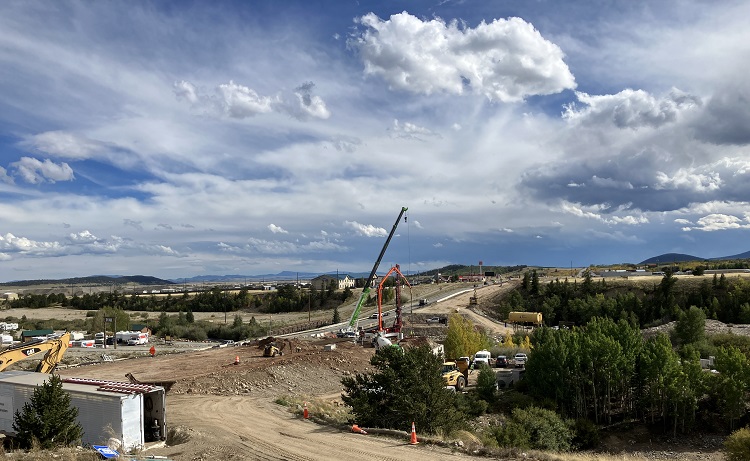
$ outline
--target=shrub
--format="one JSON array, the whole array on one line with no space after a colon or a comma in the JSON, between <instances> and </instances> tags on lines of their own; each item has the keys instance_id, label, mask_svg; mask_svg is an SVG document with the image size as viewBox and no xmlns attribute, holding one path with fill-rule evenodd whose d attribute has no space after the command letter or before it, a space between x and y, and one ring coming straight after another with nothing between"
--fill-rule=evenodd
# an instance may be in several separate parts
<instances>
[{"instance_id":1,"label":"shrub","mask_svg":"<svg viewBox=\"0 0 750 461\"><path fill-rule=\"evenodd\" d=\"M480 416L486 413L489 407L488 402L480 398L477 393L469 392L469 393L456 395L456 408L462 413L472 417Z\"/></svg>"},{"instance_id":2,"label":"shrub","mask_svg":"<svg viewBox=\"0 0 750 461\"><path fill-rule=\"evenodd\" d=\"M521 424L511 420L505 423L501 426L497 426L493 431L496 439L499 446L503 447L527 449L532 447L531 440L531 435L527 429Z\"/></svg>"},{"instance_id":3,"label":"shrub","mask_svg":"<svg viewBox=\"0 0 750 461\"><path fill-rule=\"evenodd\" d=\"M496 399L495 394L497 386L497 380L495 372L488 366L486 364L482 364L477 379L477 390L479 397L490 404L494 403Z\"/></svg>"},{"instance_id":4,"label":"shrub","mask_svg":"<svg viewBox=\"0 0 750 461\"><path fill-rule=\"evenodd\" d=\"M512 413L512 421L523 427L530 437L531 448L555 451L566 451L570 449L573 435L570 429L559 415L552 411L535 407L531 407L527 409L514 409Z\"/></svg>"},{"instance_id":5,"label":"shrub","mask_svg":"<svg viewBox=\"0 0 750 461\"><path fill-rule=\"evenodd\" d=\"M750 428L745 427L734 432L725 440L724 447L725 453L728 461L742 461L750 459Z\"/></svg>"},{"instance_id":6,"label":"shrub","mask_svg":"<svg viewBox=\"0 0 750 461\"><path fill-rule=\"evenodd\" d=\"M577 419L573 424L574 436L572 442L573 446L577 449L591 449L596 447L599 445L600 439L599 429L597 425L588 419Z\"/></svg>"}]
</instances>

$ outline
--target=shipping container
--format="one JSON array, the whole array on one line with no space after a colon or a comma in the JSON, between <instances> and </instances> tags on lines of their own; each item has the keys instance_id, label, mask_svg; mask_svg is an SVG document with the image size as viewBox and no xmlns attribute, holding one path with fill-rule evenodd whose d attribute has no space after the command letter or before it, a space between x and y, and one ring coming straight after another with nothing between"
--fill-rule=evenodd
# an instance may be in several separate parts
<instances>
[{"instance_id":1,"label":"shipping container","mask_svg":"<svg viewBox=\"0 0 750 461\"><path fill-rule=\"evenodd\" d=\"M63 389L71 398L71 405L78 409L77 421L83 428L82 443L90 445L111 445L113 437L121 449L128 451L142 449L146 442L166 439L166 405L164 388L158 386L81 378L63 377ZM29 402L35 388L49 379L50 375L42 373L18 371L5 371L0 374L0 433L13 435L13 419L16 411L21 411L25 403Z\"/></svg>"}]
</instances>

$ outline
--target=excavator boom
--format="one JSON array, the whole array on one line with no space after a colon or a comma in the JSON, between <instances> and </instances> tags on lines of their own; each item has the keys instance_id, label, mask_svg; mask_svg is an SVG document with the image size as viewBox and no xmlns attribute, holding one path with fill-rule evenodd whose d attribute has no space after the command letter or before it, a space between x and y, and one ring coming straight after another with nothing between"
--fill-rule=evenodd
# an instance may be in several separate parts
<instances>
[{"instance_id":1,"label":"excavator boom","mask_svg":"<svg viewBox=\"0 0 750 461\"><path fill-rule=\"evenodd\" d=\"M40 356L43 352L42 360L36 368L36 372L47 373L51 373L62 359L63 356L69 345L70 339L70 333L66 332L61 337L35 341L8 348L0 353L0 371L3 371L11 365L17 362L27 359Z\"/></svg>"}]
</instances>

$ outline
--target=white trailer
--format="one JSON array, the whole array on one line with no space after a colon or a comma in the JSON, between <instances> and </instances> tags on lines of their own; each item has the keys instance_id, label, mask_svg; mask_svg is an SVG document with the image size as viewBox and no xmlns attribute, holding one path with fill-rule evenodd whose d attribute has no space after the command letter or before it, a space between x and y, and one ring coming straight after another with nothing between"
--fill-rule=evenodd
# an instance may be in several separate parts
<instances>
[{"instance_id":1,"label":"white trailer","mask_svg":"<svg viewBox=\"0 0 750 461\"><path fill-rule=\"evenodd\" d=\"M63 377L63 389L71 396L71 405L78 409L77 421L83 428L82 443L92 445L111 445L113 437L121 449L128 451L142 449L146 442L166 439L166 410L165 391L163 387L158 386L81 378L67 378ZM51 376L43 373L16 371L5 371L0 374L0 433L14 435L12 426L15 412L22 410L24 404L28 402L36 387L48 380Z\"/></svg>"}]
</instances>

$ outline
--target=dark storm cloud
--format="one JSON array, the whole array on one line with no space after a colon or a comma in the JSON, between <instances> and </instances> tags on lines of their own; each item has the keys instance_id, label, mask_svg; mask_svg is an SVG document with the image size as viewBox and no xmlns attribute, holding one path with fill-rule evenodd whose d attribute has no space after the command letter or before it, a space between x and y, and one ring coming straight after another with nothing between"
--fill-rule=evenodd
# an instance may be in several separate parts
<instances>
[{"instance_id":1,"label":"dark storm cloud","mask_svg":"<svg viewBox=\"0 0 750 461\"><path fill-rule=\"evenodd\" d=\"M750 161L723 159L717 162L683 167L666 155L645 151L637 155L588 160L579 163L567 162L549 164L525 172L520 185L535 197L547 201L563 200L588 206L598 206L605 212L621 209L662 212L677 210L694 204L715 201L747 201L750 196Z\"/></svg>"},{"instance_id":2,"label":"dark storm cloud","mask_svg":"<svg viewBox=\"0 0 750 461\"><path fill-rule=\"evenodd\" d=\"M736 86L723 88L715 94L707 104L705 109L692 126L698 139L715 144L745 145L750 143L750 89L746 83L744 87Z\"/></svg>"}]
</instances>

